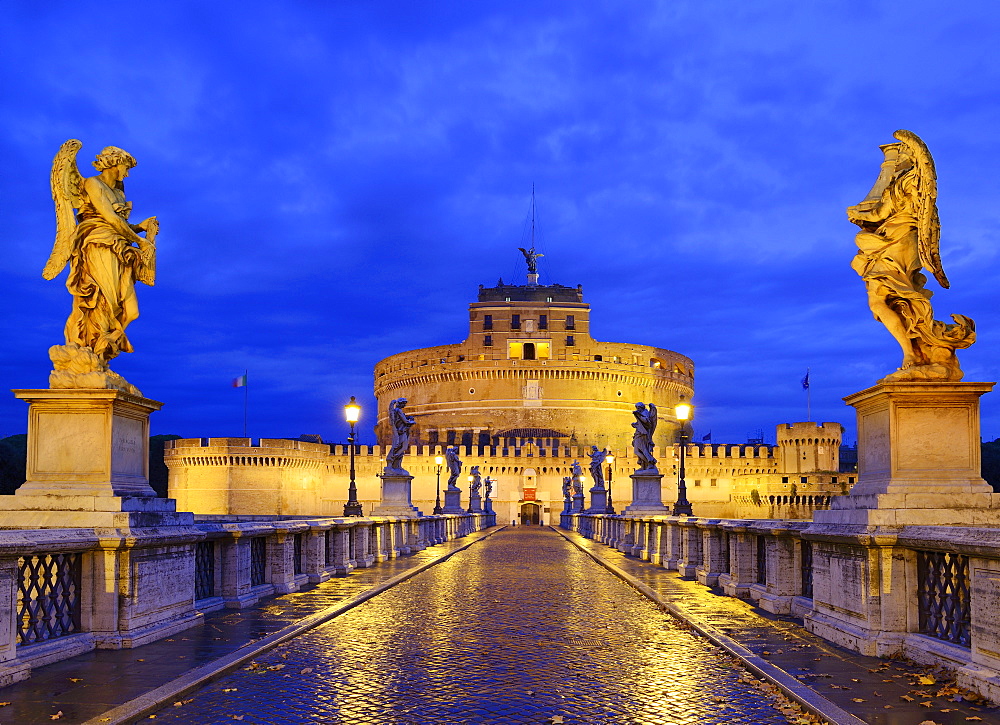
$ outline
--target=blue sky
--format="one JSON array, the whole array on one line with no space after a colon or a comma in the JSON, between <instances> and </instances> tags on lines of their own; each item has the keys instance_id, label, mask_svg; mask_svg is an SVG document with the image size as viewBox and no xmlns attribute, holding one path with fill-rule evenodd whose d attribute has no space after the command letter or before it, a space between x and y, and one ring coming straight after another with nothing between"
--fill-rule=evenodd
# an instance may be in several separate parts
<instances>
[{"instance_id":1,"label":"blue sky","mask_svg":"<svg viewBox=\"0 0 1000 725\"><path fill-rule=\"evenodd\" d=\"M968 381L997 380L1000 183L1000 64L995 63L1000 7L990 3L888 2L533 2L475 3L352 2L11 2L0 3L0 149L6 164L0 183L0 287L5 291L0 378L6 388L46 387L49 345L59 344L70 301L62 282L40 278L55 233L48 181L52 156L66 138L82 139L81 168L105 145L122 146L139 160L126 186L137 219L159 217L157 285L139 288L141 316L128 330L137 352L117 357L112 367L165 407L153 416L153 432L195 437L241 435L243 397L230 380L249 369L250 436L346 435L341 406L354 394L364 405L362 439L372 442L372 366L397 351L463 340L478 285L523 278L522 236L533 183L537 194L541 283L583 284L596 339L664 346L696 361L696 433L735 443L779 423L806 419L801 377L811 368L813 420L854 421L840 398L869 386L900 364L899 348L867 309L862 283L848 265L856 247L843 210L866 196L895 128L908 128L925 139L938 165L943 264L953 284L933 298L938 319L958 312L976 319L980 341L959 355ZM25 431L26 405L0 395L0 436ZM989 394L983 400L983 437L1000 437L1000 407Z\"/></svg>"}]
</instances>

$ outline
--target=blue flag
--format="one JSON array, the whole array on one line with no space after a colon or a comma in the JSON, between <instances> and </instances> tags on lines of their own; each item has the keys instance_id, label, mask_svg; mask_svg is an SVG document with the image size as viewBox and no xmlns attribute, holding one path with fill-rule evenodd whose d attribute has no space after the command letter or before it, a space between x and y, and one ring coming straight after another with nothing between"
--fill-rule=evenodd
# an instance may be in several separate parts
<instances>
[{"instance_id":1,"label":"blue flag","mask_svg":"<svg viewBox=\"0 0 1000 725\"><path fill-rule=\"evenodd\" d=\"M810 374L808 370L805 376L801 382L803 390L808 390L810 386Z\"/></svg>"}]
</instances>

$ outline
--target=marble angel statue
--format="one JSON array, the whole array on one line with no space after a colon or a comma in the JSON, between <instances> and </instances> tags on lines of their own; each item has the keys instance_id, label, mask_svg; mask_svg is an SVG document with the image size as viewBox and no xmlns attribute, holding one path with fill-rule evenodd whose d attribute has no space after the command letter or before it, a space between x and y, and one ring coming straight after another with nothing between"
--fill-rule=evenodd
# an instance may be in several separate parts
<instances>
[{"instance_id":1,"label":"marble angel statue","mask_svg":"<svg viewBox=\"0 0 1000 725\"><path fill-rule=\"evenodd\" d=\"M936 204L937 190L934 162L925 144L912 132L899 130L893 135L899 142L882 146L884 159L878 180L865 200L847 209L848 219L861 228L855 238L858 250L851 265L865 283L870 307L875 318L884 324L903 351L902 363L898 370L885 377L881 382L934 380L957 381L963 376L955 351L970 346L976 339L975 326L971 319L962 315L951 315L954 325L934 320L930 299L933 293L924 287L927 278L920 270L927 269L944 289L950 286L942 266L939 252L940 226Z\"/></svg>"},{"instance_id":2,"label":"marble angel statue","mask_svg":"<svg viewBox=\"0 0 1000 725\"><path fill-rule=\"evenodd\" d=\"M49 348L54 367L49 384L54 388L114 388L137 394L137 390L107 366L119 353L134 351L125 330L139 315L135 283L154 284L158 220L153 216L135 225L129 222L132 204L126 200L123 181L137 161L121 148L110 146L102 150L93 163L99 174L84 179L77 166L76 155L83 144L77 140L69 140L63 144L53 160L51 185L56 215L56 236L53 249L42 274L45 279L53 279L68 265L66 285L73 298L73 307L65 326L65 345Z\"/></svg>"}]
</instances>

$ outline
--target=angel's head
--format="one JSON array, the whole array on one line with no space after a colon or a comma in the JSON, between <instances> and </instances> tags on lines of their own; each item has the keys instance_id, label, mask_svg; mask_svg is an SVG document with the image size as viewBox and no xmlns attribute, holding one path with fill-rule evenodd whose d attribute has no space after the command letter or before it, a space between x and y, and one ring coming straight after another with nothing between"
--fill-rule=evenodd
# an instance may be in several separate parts
<instances>
[{"instance_id":1,"label":"angel's head","mask_svg":"<svg viewBox=\"0 0 1000 725\"><path fill-rule=\"evenodd\" d=\"M93 166L99 171L101 171L118 166L125 166L127 170L133 168L137 163L132 155L120 148L112 146L103 149L101 153L96 156Z\"/></svg>"}]
</instances>

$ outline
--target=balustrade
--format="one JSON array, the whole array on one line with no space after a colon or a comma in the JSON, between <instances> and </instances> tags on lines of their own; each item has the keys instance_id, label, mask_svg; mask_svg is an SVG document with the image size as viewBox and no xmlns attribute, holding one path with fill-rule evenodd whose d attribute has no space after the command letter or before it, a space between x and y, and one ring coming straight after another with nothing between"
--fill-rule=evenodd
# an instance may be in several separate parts
<instances>
[{"instance_id":1,"label":"balustrade","mask_svg":"<svg viewBox=\"0 0 1000 725\"><path fill-rule=\"evenodd\" d=\"M0 582L8 581L7 608L8 628L0 627L0 684L28 678L31 668L101 647L131 647L172 634L200 621L200 614L223 608L242 608L256 605L261 599L373 564L381 540L384 559L495 526L495 516L464 514L412 520L370 518L283 519L197 516L195 524L164 536L118 538L96 535L92 529L0 530ZM149 563L153 553L183 562L190 578L165 580Z\"/></svg>"}]
</instances>

